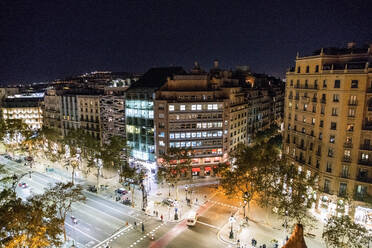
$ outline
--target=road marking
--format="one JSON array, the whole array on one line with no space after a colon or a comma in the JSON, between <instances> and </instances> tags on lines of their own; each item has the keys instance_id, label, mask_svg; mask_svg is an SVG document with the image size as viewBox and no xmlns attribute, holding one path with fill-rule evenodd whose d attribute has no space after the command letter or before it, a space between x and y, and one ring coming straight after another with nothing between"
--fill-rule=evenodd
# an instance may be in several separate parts
<instances>
[{"instance_id":1,"label":"road marking","mask_svg":"<svg viewBox=\"0 0 372 248\"><path fill-rule=\"evenodd\" d=\"M199 223L203 225L205 225L212 228L219 230L220 230L220 228L216 226L203 222L199 221L196 222Z\"/></svg>"},{"instance_id":2,"label":"road marking","mask_svg":"<svg viewBox=\"0 0 372 248\"><path fill-rule=\"evenodd\" d=\"M143 221L142 219L132 216L134 215L129 215L124 213L121 211L117 209L115 209L107 205L96 200L91 199L93 198L88 198L88 199L97 203L106 207L110 209L126 216L128 216L137 220L142 221ZM105 200L107 200L106 198ZM141 221L140 223L142 223Z\"/></svg>"},{"instance_id":3,"label":"road marking","mask_svg":"<svg viewBox=\"0 0 372 248\"><path fill-rule=\"evenodd\" d=\"M77 231L81 233L87 237L89 237L89 238L94 240L99 243L100 241L96 239L88 234L80 230L69 224L65 222L65 226L66 225L72 228L72 229Z\"/></svg>"},{"instance_id":4,"label":"road marking","mask_svg":"<svg viewBox=\"0 0 372 248\"><path fill-rule=\"evenodd\" d=\"M105 215L117 220L117 222L122 223L124 223L124 220L118 218L114 216L112 216L108 214L103 211L90 206L85 203L76 202L76 205L82 205L91 209L94 211L98 212ZM82 210L84 209L79 209Z\"/></svg>"},{"instance_id":5,"label":"road marking","mask_svg":"<svg viewBox=\"0 0 372 248\"><path fill-rule=\"evenodd\" d=\"M111 237L109 237L105 240L101 242L92 248L97 248L101 246L102 245L106 244L108 245L109 240L113 238L112 237L116 236L120 235L119 236L125 232L127 230L131 228L130 224L129 226L126 227L113 234Z\"/></svg>"}]
</instances>

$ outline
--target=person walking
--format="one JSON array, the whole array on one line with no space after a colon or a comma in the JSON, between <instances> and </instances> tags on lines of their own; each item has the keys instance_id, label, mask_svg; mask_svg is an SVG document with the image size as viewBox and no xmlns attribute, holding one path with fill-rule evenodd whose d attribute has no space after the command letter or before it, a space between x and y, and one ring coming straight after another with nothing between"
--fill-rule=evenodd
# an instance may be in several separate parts
<instances>
[{"instance_id":1,"label":"person walking","mask_svg":"<svg viewBox=\"0 0 372 248\"><path fill-rule=\"evenodd\" d=\"M142 232L146 231L145 230L144 227L144 223L142 221Z\"/></svg>"},{"instance_id":2,"label":"person walking","mask_svg":"<svg viewBox=\"0 0 372 248\"><path fill-rule=\"evenodd\" d=\"M161 217L161 222L163 222L163 215L161 215L161 216L160 219Z\"/></svg>"},{"instance_id":3,"label":"person walking","mask_svg":"<svg viewBox=\"0 0 372 248\"><path fill-rule=\"evenodd\" d=\"M135 220L134 224L134 228L137 229L137 224Z\"/></svg>"}]
</instances>

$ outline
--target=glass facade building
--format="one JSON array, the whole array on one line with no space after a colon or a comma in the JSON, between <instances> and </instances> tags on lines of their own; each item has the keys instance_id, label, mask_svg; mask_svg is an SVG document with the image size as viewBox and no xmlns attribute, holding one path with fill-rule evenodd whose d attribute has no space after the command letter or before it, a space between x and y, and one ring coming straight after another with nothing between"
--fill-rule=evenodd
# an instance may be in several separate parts
<instances>
[{"instance_id":1,"label":"glass facade building","mask_svg":"<svg viewBox=\"0 0 372 248\"><path fill-rule=\"evenodd\" d=\"M154 103L150 94L142 93L137 93L133 92L127 94L125 108L126 106L126 127L127 139L128 145L132 148L131 153L132 156L137 159L142 160L154 162L155 160L154 128L154 112L153 107Z\"/></svg>"}]
</instances>

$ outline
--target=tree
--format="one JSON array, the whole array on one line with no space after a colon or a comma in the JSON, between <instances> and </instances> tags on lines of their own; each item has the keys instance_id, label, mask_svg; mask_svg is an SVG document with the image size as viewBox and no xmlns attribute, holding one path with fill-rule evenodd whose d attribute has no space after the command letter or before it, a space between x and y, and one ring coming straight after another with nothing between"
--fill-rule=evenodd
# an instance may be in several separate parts
<instances>
[{"instance_id":1,"label":"tree","mask_svg":"<svg viewBox=\"0 0 372 248\"><path fill-rule=\"evenodd\" d=\"M360 225L356 223L347 215L343 215L341 216L333 216L329 218L327 223L323 231L322 237L325 241L327 247L348 248L358 248L367 247L371 238L369 234L367 229Z\"/></svg>"},{"instance_id":2,"label":"tree","mask_svg":"<svg viewBox=\"0 0 372 248\"><path fill-rule=\"evenodd\" d=\"M191 166L192 151L188 149L170 148L167 153L161 156L161 160L157 175L159 181L168 183L169 187L169 197L170 195L170 187L171 185L175 186L176 190L176 200L178 200L178 183L182 174L190 170Z\"/></svg>"},{"instance_id":3,"label":"tree","mask_svg":"<svg viewBox=\"0 0 372 248\"><path fill-rule=\"evenodd\" d=\"M64 224L67 214L67 213L72 211L72 204L75 202L84 202L86 199L82 192L83 189L81 185L75 185L72 183L66 183L58 182L53 186L46 190L42 197L42 201L47 202L49 206L54 206L57 212L57 215L62 221L61 227L63 228L64 239L66 242L66 230Z\"/></svg>"},{"instance_id":4,"label":"tree","mask_svg":"<svg viewBox=\"0 0 372 248\"><path fill-rule=\"evenodd\" d=\"M220 185L224 191L226 195L230 197L234 197L238 196L241 200L244 205L244 215L247 216L249 215L250 203L254 196L259 190L260 188L258 184L260 175L258 174L257 159L257 151L255 147L249 147L242 144L239 144L235 150L230 154L233 162L231 166L221 170L220 175L221 173ZM245 213L245 208L246 204L248 207L248 213Z\"/></svg>"},{"instance_id":5,"label":"tree","mask_svg":"<svg viewBox=\"0 0 372 248\"><path fill-rule=\"evenodd\" d=\"M25 124L22 120L18 119L7 119L2 122L1 126L2 132L1 130L1 135L3 138L5 146L6 144L7 149L10 149L14 156L14 151L18 148L24 143L31 138L32 134L32 131L27 124Z\"/></svg>"},{"instance_id":6,"label":"tree","mask_svg":"<svg viewBox=\"0 0 372 248\"><path fill-rule=\"evenodd\" d=\"M61 226L62 220L57 217L55 206L46 204L39 196L35 196L24 202L21 198L17 198L14 185L17 185L17 183L21 177L17 176L5 176L0 179L2 185L2 189L0 193L0 227L0 243L4 244L7 247L40 247L61 246L60 235L62 232ZM0 168L1 172L3 172L4 168Z\"/></svg>"},{"instance_id":7,"label":"tree","mask_svg":"<svg viewBox=\"0 0 372 248\"><path fill-rule=\"evenodd\" d=\"M315 219L314 218L309 211L316 201L316 196L317 174L310 175L305 173L305 171L301 170L284 160L282 160L276 168L276 172L275 181L273 182L274 189L272 193L272 205L274 208L276 213L280 216L285 219L285 225L290 224L299 224L303 226L311 226L311 225Z\"/></svg>"}]
</instances>

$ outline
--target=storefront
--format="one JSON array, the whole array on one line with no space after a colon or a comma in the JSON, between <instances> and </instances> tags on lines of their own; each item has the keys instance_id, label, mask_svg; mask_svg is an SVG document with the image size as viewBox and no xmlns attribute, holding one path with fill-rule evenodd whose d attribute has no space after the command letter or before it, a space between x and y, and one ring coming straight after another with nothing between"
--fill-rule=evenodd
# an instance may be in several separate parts
<instances>
[{"instance_id":1,"label":"storefront","mask_svg":"<svg viewBox=\"0 0 372 248\"><path fill-rule=\"evenodd\" d=\"M200 176L200 168L192 168L192 176Z\"/></svg>"},{"instance_id":2,"label":"storefront","mask_svg":"<svg viewBox=\"0 0 372 248\"><path fill-rule=\"evenodd\" d=\"M355 222L364 226L368 229L372 229L372 209L370 208L359 206L355 208L354 222L355 220Z\"/></svg>"}]
</instances>

